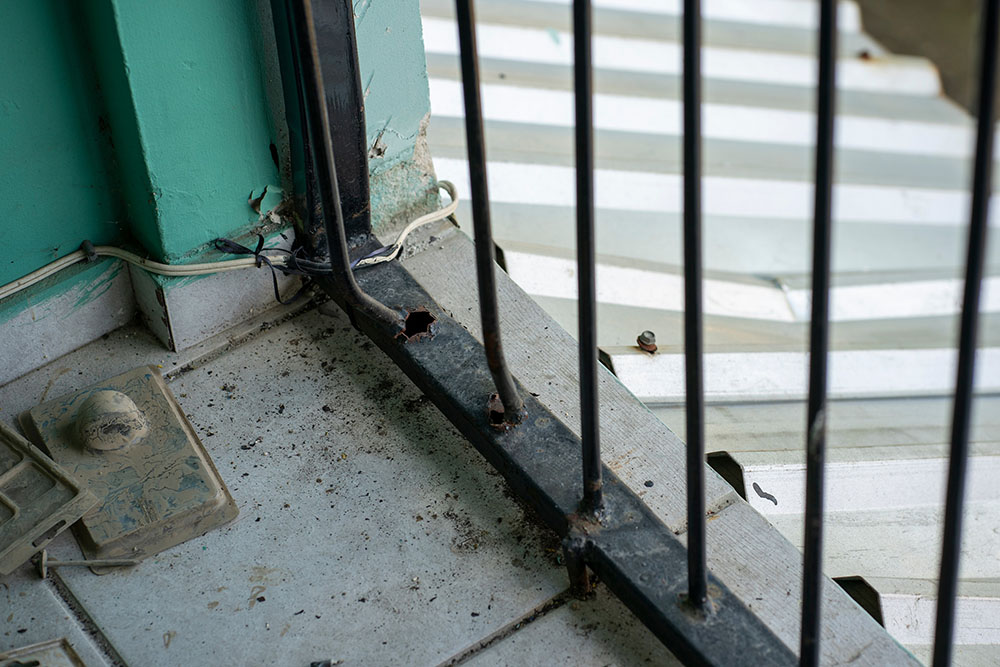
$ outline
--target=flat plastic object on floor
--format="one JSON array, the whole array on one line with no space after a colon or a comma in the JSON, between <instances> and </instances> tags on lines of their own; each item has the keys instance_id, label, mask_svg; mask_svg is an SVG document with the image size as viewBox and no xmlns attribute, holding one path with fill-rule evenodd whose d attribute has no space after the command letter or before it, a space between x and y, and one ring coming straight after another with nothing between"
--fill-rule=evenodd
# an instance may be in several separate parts
<instances>
[{"instance_id":1,"label":"flat plastic object on floor","mask_svg":"<svg viewBox=\"0 0 1000 667\"><path fill-rule=\"evenodd\" d=\"M97 498L48 457L0 420L0 576L10 574L48 544L55 536L75 522L98 502Z\"/></svg>"},{"instance_id":2,"label":"flat plastic object on floor","mask_svg":"<svg viewBox=\"0 0 1000 667\"><path fill-rule=\"evenodd\" d=\"M66 638L61 638L39 643L0 653L0 666L5 667L12 667L16 665L37 665L47 667L86 667L86 665Z\"/></svg>"},{"instance_id":3,"label":"flat plastic object on floor","mask_svg":"<svg viewBox=\"0 0 1000 667\"><path fill-rule=\"evenodd\" d=\"M235 502L189 422L155 367L141 367L30 409L19 417L25 432L101 501L73 529L87 558L144 558L201 535L234 519L239 514ZM97 574L106 571L92 567Z\"/></svg>"}]
</instances>

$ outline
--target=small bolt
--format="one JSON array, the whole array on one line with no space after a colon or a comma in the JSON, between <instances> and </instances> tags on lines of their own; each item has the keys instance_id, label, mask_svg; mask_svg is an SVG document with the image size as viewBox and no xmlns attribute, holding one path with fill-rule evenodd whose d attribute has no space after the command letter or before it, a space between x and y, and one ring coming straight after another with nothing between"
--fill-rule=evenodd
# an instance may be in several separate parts
<instances>
[{"instance_id":1,"label":"small bolt","mask_svg":"<svg viewBox=\"0 0 1000 667\"><path fill-rule=\"evenodd\" d=\"M640 349L650 353L656 352L657 348L655 335L652 331L646 330L641 333L637 338L637 343Z\"/></svg>"},{"instance_id":2,"label":"small bolt","mask_svg":"<svg viewBox=\"0 0 1000 667\"><path fill-rule=\"evenodd\" d=\"M71 566L96 567L116 567L137 565L140 561L135 559L99 559L76 561L67 561L49 560L46 550L42 550L37 560L38 572L43 579L47 577L48 568L52 567Z\"/></svg>"}]
</instances>

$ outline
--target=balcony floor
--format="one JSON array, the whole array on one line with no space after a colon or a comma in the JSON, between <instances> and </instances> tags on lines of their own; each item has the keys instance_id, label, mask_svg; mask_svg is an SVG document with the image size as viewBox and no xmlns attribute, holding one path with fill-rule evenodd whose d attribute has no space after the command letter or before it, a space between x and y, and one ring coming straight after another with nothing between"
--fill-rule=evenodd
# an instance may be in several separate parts
<instances>
[{"instance_id":1,"label":"balcony floor","mask_svg":"<svg viewBox=\"0 0 1000 667\"><path fill-rule=\"evenodd\" d=\"M539 663L557 656L582 664L674 664L662 645L606 590L588 602L566 596L567 578L559 563L558 541L528 517L499 476L392 363L352 327L337 308L311 309L272 327L246 326L255 335L242 345L230 345L226 336L183 354L166 353L146 330L128 326L0 389L1 418L12 423L20 410L141 364L158 364L238 503L241 515L232 523L128 569L100 577L83 568L58 568L43 582L29 564L3 582L10 611L0 642L0 651L66 635L89 666L119 659L131 665L222 664L305 664L322 660L352 664L438 664L471 658L475 664ZM49 551L53 558L69 559L81 555L71 537L64 533Z\"/></svg>"}]
</instances>

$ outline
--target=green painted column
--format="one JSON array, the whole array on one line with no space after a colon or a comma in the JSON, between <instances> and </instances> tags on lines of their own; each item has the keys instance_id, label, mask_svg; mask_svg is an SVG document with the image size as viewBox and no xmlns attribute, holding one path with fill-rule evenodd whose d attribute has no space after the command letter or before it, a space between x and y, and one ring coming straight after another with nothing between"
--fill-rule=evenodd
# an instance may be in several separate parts
<instances>
[{"instance_id":1,"label":"green painted column","mask_svg":"<svg viewBox=\"0 0 1000 667\"><path fill-rule=\"evenodd\" d=\"M32 0L0 0L0 32L9 64L0 73L0 200L6 204L0 232L5 251L0 261L0 282L6 283L78 248L85 238L97 244L127 245L154 259L174 263L209 260L217 255L208 244L218 236L241 237L261 226L261 217L248 206L248 197L269 189L260 209L265 212L278 206L290 179L286 124L268 0ZM437 205L438 199L424 133L430 109L418 0L359 0L354 3L365 108L374 224L378 228L413 217ZM6 320L69 290L98 293L105 282L78 266L0 303L0 320ZM149 277L163 296L195 281ZM91 308L92 301L84 300L73 307Z\"/></svg>"},{"instance_id":2,"label":"green painted column","mask_svg":"<svg viewBox=\"0 0 1000 667\"><path fill-rule=\"evenodd\" d=\"M354 5L362 85L365 92L366 120L371 175L378 176L403 161L411 159L425 117L429 112L429 91L418 2L414 0L355 0Z\"/></svg>"},{"instance_id":3,"label":"green painted column","mask_svg":"<svg viewBox=\"0 0 1000 667\"><path fill-rule=\"evenodd\" d=\"M440 204L424 133L430 112L428 80L418 0L354 0L354 7L362 86L365 96L366 131L368 140L373 226L377 230L392 222L414 216Z\"/></svg>"},{"instance_id":4,"label":"green painted column","mask_svg":"<svg viewBox=\"0 0 1000 667\"><path fill-rule=\"evenodd\" d=\"M0 200L3 204L3 216L0 220L0 240L3 250L0 260L0 285L14 280L61 256L75 250L86 237L97 243L109 243L122 233L121 209L113 188L113 178L108 167L111 147L85 40L81 38L72 4L56 0L36 0L29 2L3 2L0 6L0 41L3 45L5 66L0 69Z\"/></svg>"},{"instance_id":5,"label":"green painted column","mask_svg":"<svg viewBox=\"0 0 1000 667\"><path fill-rule=\"evenodd\" d=\"M86 12L122 184L122 194L132 233L154 257L164 261L182 261L219 236L236 235L259 221L247 202L249 194L269 190L261 210L272 208L281 200L281 183L276 160L279 128L266 91L266 77L277 76L264 63L263 33L257 3L240 0L183 0L140 2L133 0L90 0Z\"/></svg>"}]
</instances>

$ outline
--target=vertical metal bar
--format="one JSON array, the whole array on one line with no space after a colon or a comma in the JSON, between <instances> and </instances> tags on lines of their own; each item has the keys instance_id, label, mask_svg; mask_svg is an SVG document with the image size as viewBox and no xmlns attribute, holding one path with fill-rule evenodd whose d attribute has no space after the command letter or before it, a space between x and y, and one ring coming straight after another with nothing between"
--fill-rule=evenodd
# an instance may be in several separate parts
<instances>
[{"instance_id":1,"label":"vertical metal bar","mask_svg":"<svg viewBox=\"0 0 1000 667\"><path fill-rule=\"evenodd\" d=\"M592 591L592 586L585 558L586 548L586 540L582 536L572 533L562 540L563 555L569 575L570 587L572 594L581 599Z\"/></svg>"},{"instance_id":2,"label":"vertical metal bar","mask_svg":"<svg viewBox=\"0 0 1000 667\"><path fill-rule=\"evenodd\" d=\"M707 600L706 530L703 382L701 207L701 169L700 0L685 0L683 20L683 201L685 314L684 319L685 334L687 474L688 562L688 594L690 603L700 609Z\"/></svg>"},{"instance_id":3,"label":"vertical metal bar","mask_svg":"<svg viewBox=\"0 0 1000 667\"><path fill-rule=\"evenodd\" d=\"M812 273L812 305L810 325L809 392L807 413L805 526L800 654L800 664L804 666L819 665L822 587L823 578L822 565L823 495L825 465L825 417L827 381L832 188L833 174L837 14L837 0L821 0L819 35L819 63L817 99L817 132L815 178Z\"/></svg>"},{"instance_id":4,"label":"vertical metal bar","mask_svg":"<svg viewBox=\"0 0 1000 667\"><path fill-rule=\"evenodd\" d=\"M577 244L578 302L578 348L580 376L581 423L583 478L583 509L590 514L603 508L602 467L600 449L598 378L598 351L596 333L596 280L594 214L594 183L591 32L591 0L573 0L574 55L575 129Z\"/></svg>"},{"instance_id":5,"label":"vertical metal bar","mask_svg":"<svg viewBox=\"0 0 1000 667\"><path fill-rule=\"evenodd\" d=\"M329 125L336 130L332 137L337 163L337 182L346 237L350 246L371 234L371 205L368 160L369 148L367 143L363 88L361 83L355 22L354 3L350 0L326 0L313 3L313 20Z\"/></svg>"},{"instance_id":6,"label":"vertical metal bar","mask_svg":"<svg viewBox=\"0 0 1000 667\"><path fill-rule=\"evenodd\" d=\"M962 309L956 386L953 412L940 577L939 581L933 663L937 667L947 666L951 662L962 529L962 518L967 468L970 421L973 396L978 316L987 235L989 203L991 193L998 44L998 22L1000 18L1000 0L984 0L981 33L980 73L977 132L964 292Z\"/></svg>"},{"instance_id":7,"label":"vertical metal bar","mask_svg":"<svg viewBox=\"0 0 1000 667\"><path fill-rule=\"evenodd\" d=\"M335 142L332 149L337 158L336 174L342 214L345 221L345 234L349 242L367 238L371 231L368 165L362 93L352 6L349 0L335 0L316 6L312 16L324 85L323 90L330 127L339 128L331 137ZM281 71L294 181L293 200L300 225L296 235L313 259L323 260L329 252L326 229L309 140L299 54L293 8L288 0L271 0L277 49Z\"/></svg>"},{"instance_id":8,"label":"vertical metal bar","mask_svg":"<svg viewBox=\"0 0 1000 667\"><path fill-rule=\"evenodd\" d=\"M497 391L504 408L504 422L516 424L524 417L524 405L507 366L502 349L495 277L495 253L491 227L487 181L485 145L479 86L478 60L472 0L456 0L456 6L465 109L465 120L470 179L480 311L487 360Z\"/></svg>"},{"instance_id":9,"label":"vertical metal bar","mask_svg":"<svg viewBox=\"0 0 1000 667\"><path fill-rule=\"evenodd\" d=\"M293 179L292 203L295 208L296 235L310 257L322 262L329 257L329 247L322 205L316 180L302 75L300 39L297 34L294 2L290 0L272 0L272 12L281 74Z\"/></svg>"},{"instance_id":10,"label":"vertical metal bar","mask_svg":"<svg viewBox=\"0 0 1000 667\"><path fill-rule=\"evenodd\" d=\"M307 178L308 145L301 80L301 72L298 61L292 11L287 0L270 0L274 27L276 49L280 65L292 176L293 190L291 194L295 212L296 235L313 258L325 257L328 250L324 229L318 229L320 221L308 213L318 207L309 205L306 200L307 194L315 196L315 188L311 186L311 163Z\"/></svg>"},{"instance_id":11,"label":"vertical metal bar","mask_svg":"<svg viewBox=\"0 0 1000 667\"><path fill-rule=\"evenodd\" d=\"M356 281L350 266L342 211L318 50L310 0L298 0L293 3L294 23L304 90L307 128L313 150L312 157L323 210L330 252L331 276L338 284L346 301L353 308L387 324L394 325L402 324L400 316L362 291Z\"/></svg>"}]
</instances>

